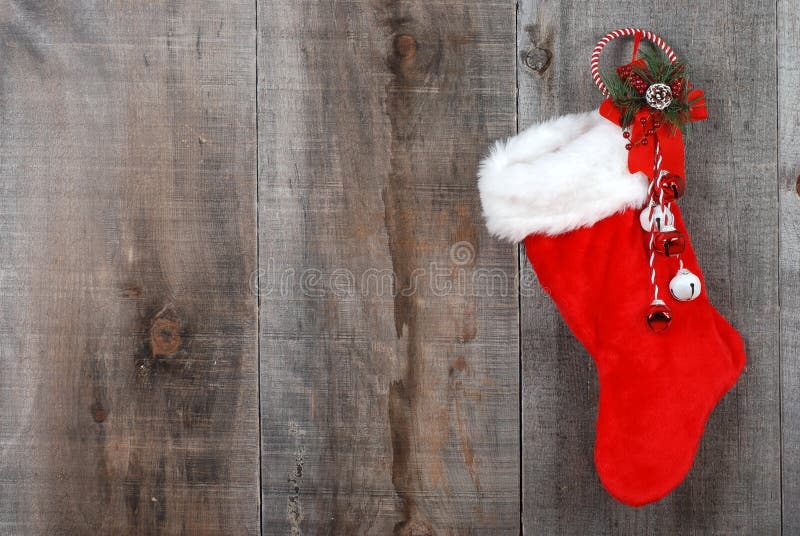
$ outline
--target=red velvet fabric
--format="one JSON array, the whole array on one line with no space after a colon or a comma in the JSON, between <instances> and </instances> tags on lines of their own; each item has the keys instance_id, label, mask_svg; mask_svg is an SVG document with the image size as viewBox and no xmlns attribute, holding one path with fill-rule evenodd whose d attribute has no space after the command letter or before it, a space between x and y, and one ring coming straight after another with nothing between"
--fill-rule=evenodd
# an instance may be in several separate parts
<instances>
[{"instance_id":1,"label":"red velvet fabric","mask_svg":"<svg viewBox=\"0 0 800 536\"><path fill-rule=\"evenodd\" d=\"M665 124L655 130L664 163L663 169L684 177L684 146L683 139L680 129ZM655 144L651 137L647 145L635 144L628 153L628 166L631 173L641 172L651 178L653 171ZM688 98L692 105L689 112L689 121L693 122L707 119L707 112L703 90L690 89ZM644 107L637 112L631 125L631 140L640 140L644 135L646 129L653 125L649 122L646 127L639 120L648 118L650 111L649 107ZM622 114L610 98L601 103L599 110L601 115L615 124L622 125Z\"/></svg>"},{"instance_id":2,"label":"red velvet fabric","mask_svg":"<svg viewBox=\"0 0 800 536\"><path fill-rule=\"evenodd\" d=\"M734 385L745 363L743 343L739 335L709 303L704 282L701 295L692 302L678 302L669 295L668 282L678 269L677 258L658 257L659 295L672 310L674 318L669 328L663 333L653 333L646 324L645 311L653 298L648 265L648 234L641 229L637 210L629 210L609 217L591 226L557 236L531 235L525 241L526 251L542 285L552 297L568 325L594 359L599 377L600 393L595 452L595 462L600 479L610 494L623 503L639 506L662 498L681 482L691 467L708 416L722 396ZM682 258L686 267L703 279L677 205L673 205L677 227L687 238L687 246Z\"/></svg>"}]
</instances>

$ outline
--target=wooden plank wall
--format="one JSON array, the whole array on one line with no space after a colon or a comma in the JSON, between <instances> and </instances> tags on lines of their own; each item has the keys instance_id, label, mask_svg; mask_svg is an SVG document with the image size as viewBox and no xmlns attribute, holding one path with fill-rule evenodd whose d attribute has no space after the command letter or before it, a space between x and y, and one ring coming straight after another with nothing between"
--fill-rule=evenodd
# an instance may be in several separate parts
<instances>
[{"instance_id":1,"label":"wooden plank wall","mask_svg":"<svg viewBox=\"0 0 800 536\"><path fill-rule=\"evenodd\" d=\"M800 130L797 2L634 1L434 0L23 1L4 0L0 10L0 534L794 534L800 532L800 367L797 362L800 305L800 168L796 140ZM706 91L710 116L687 145L689 190L681 202L713 302L747 340L748 364L741 380L713 413L689 478L666 500L637 510L619 505L603 491L592 464L597 394L594 366L536 282L522 251L487 236L475 188L475 168L491 142L550 116L595 108L601 99L588 74L588 56L597 39L613 27L639 25L661 34L693 65L696 85ZM619 64L630 50L628 43L602 59Z\"/></svg>"},{"instance_id":2,"label":"wooden plank wall","mask_svg":"<svg viewBox=\"0 0 800 536\"><path fill-rule=\"evenodd\" d=\"M261 303L263 525L265 534L462 534L472 531L507 535L519 532L518 312L512 247L487 238L474 183L477 161L491 140L514 132L515 60L507 45L514 42L514 3L504 2L330 2L274 0L261 2L259 14L259 152Z\"/></svg>"},{"instance_id":3,"label":"wooden plank wall","mask_svg":"<svg viewBox=\"0 0 800 536\"><path fill-rule=\"evenodd\" d=\"M694 139L687 144L687 195L680 201L713 305L739 329L746 342L748 365L738 383L713 412L689 477L664 501L636 510L615 503L602 489L593 466L594 423L598 394L595 370L588 355L570 333L546 295L535 287L522 300L521 318L523 373L523 515L527 533L600 534L775 534L781 531L780 343L779 338L777 138L776 79L776 13L775 2L675 2L605 1L543 3L523 0L518 19L520 128L553 115L592 109L601 99L587 72L591 49L607 30L622 26L646 27L664 37L691 65L695 84L706 91L710 118L694 130ZM629 46L601 59L617 66L631 56ZM797 250L783 263L796 274ZM797 234L789 232L781 244L797 241ZM783 313L797 316L797 308Z\"/></svg>"},{"instance_id":4,"label":"wooden plank wall","mask_svg":"<svg viewBox=\"0 0 800 536\"><path fill-rule=\"evenodd\" d=\"M800 17L796 0L780 0L777 7L778 97L778 179L780 211L780 260L779 285L781 312L780 319L782 426L782 482L783 534L800 534L800 449L800 366L797 359L800 354L800 313L800 151L797 140L800 135L800 106L797 99L797 89L800 85L800 63L797 52L800 41Z\"/></svg>"},{"instance_id":5,"label":"wooden plank wall","mask_svg":"<svg viewBox=\"0 0 800 536\"><path fill-rule=\"evenodd\" d=\"M0 80L0 177L2 297L0 308L0 534L245 534L259 531L258 459L257 308L247 280L256 269L255 92L255 30L253 2L3 2Z\"/></svg>"}]
</instances>

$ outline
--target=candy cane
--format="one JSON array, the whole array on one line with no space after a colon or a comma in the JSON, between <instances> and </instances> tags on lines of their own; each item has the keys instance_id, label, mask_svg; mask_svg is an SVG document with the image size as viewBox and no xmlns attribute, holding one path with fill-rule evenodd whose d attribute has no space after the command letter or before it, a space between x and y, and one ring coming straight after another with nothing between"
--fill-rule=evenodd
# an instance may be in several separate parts
<instances>
[{"instance_id":1,"label":"candy cane","mask_svg":"<svg viewBox=\"0 0 800 536\"><path fill-rule=\"evenodd\" d=\"M633 36L638 33L643 37L652 42L665 52L672 63L676 64L678 60L676 55L670 46L659 36L649 31L635 28L624 28L614 30L605 35L598 43L592 52L591 61L591 72L595 83L605 97L609 95L609 91L601 79L599 67L599 57L604 47L612 40L619 37L628 36Z\"/></svg>"}]
</instances>

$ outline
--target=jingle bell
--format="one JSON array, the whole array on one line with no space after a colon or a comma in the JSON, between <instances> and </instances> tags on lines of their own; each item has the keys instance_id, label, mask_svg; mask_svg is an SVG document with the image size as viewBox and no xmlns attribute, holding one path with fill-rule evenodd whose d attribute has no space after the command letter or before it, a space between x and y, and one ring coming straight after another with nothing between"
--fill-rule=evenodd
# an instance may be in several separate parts
<instances>
[{"instance_id":1,"label":"jingle bell","mask_svg":"<svg viewBox=\"0 0 800 536\"><path fill-rule=\"evenodd\" d=\"M669 283L669 289L672 296L679 301L689 301L693 300L699 296L701 289L701 283L699 277L694 274L686 268L679 270Z\"/></svg>"},{"instance_id":2,"label":"jingle bell","mask_svg":"<svg viewBox=\"0 0 800 536\"><path fill-rule=\"evenodd\" d=\"M686 245L686 241L683 235L673 227L671 225L662 227L662 230L656 234L654 247L657 252L669 256L678 255L684 251Z\"/></svg>"},{"instance_id":3,"label":"jingle bell","mask_svg":"<svg viewBox=\"0 0 800 536\"><path fill-rule=\"evenodd\" d=\"M663 201L670 202L681 197L685 191L686 183L684 178L675 174L669 174L662 177L659 182L659 186L663 193Z\"/></svg>"},{"instance_id":4,"label":"jingle bell","mask_svg":"<svg viewBox=\"0 0 800 536\"><path fill-rule=\"evenodd\" d=\"M670 308L661 300L656 299L652 302L647 311L646 317L649 328L656 333L662 332L668 328L672 320L672 314Z\"/></svg>"},{"instance_id":5,"label":"jingle bell","mask_svg":"<svg viewBox=\"0 0 800 536\"><path fill-rule=\"evenodd\" d=\"M671 211L666 207L662 207L658 205L652 205L652 217L655 231L660 231L663 227L672 225L674 220ZM640 213L639 218L642 229L647 232L650 232L651 228L650 221L650 207L645 207Z\"/></svg>"}]
</instances>

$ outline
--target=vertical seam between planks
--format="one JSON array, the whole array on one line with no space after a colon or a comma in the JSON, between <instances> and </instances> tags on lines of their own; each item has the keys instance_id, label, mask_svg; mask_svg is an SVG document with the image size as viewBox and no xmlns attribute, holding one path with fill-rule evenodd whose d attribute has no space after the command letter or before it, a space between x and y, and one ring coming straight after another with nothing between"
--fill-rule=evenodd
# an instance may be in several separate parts
<instances>
[{"instance_id":1,"label":"vertical seam between planks","mask_svg":"<svg viewBox=\"0 0 800 536\"><path fill-rule=\"evenodd\" d=\"M523 459L524 444L523 439L523 397L522 334L522 321L521 317L522 305L521 285L522 281L522 246L517 243L516 250L517 272L517 299L518 313L517 317L518 371L518 439L519 443L518 458L518 498L519 534L524 535L523 494L523 474L524 470ZM519 11L519 0L516 0L514 16L514 56L515 60L514 79L514 124L514 132L519 133Z\"/></svg>"},{"instance_id":2,"label":"vertical seam between planks","mask_svg":"<svg viewBox=\"0 0 800 536\"><path fill-rule=\"evenodd\" d=\"M778 306L777 318L778 330L777 344L778 348L778 383L779 405L778 419L779 427L779 494L780 516L780 535L784 532L784 519L783 486L784 482L783 459L784 446L783 437L783 385L782 362L783 358L782 345L782 317L781 266L782 202L780 146L781 142L780 121L780 48L781 30L779 22L779 16L780 0L775 0L775 66L776 82L775 86L776 98L776 182L778 207L777 218L777 245L778 249L777 266L777 287L776 291Z\"/></svg>"},{"instance_id":3,"label":"vertical seam between planks","mask_svg":"<svg viewBox=\"0 0 800 536\"><path fill-rule=\"evenodd\" d=\"M254 90L256 145L255 153L256 159L255 173L256 189L256 266L257 270L256 274L257 342L257 396L258 418L257 426L258 440L258 502L258 520L259 534L263 536L263 507L262 458L263 452L262 447L261 364L261 327L260 323L261 301L261 268L260 245L260 187L259 180L260 150L259 127L259 109L258 44L259 38L258 17L259 7L258 0L253 0L254 6L255 41L254 46L255 60L255 86Z\"/></svg>"}]
</instances>

